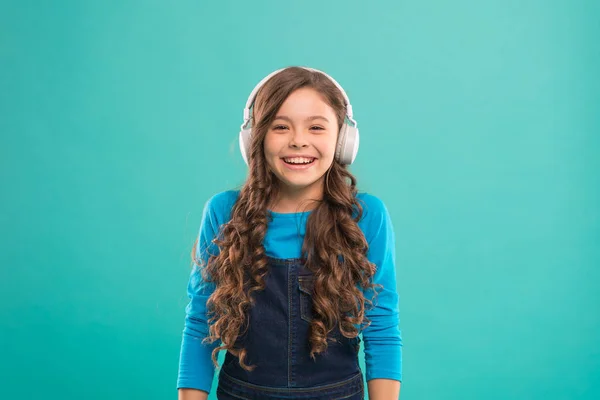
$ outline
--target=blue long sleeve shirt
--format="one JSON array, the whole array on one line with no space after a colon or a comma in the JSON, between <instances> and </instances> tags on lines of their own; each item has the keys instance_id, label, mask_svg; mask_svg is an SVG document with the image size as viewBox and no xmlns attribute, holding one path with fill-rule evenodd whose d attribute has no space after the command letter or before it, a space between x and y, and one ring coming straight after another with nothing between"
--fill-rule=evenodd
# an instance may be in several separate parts
<instances>
[{"instance_id":1,"label":"blue long sleeve shirt","mask_svg":"<svg viewBox=\"0 0 600 400\"><path fill-rule=\"evenodd\" d=\"M399 321L398 293L396 287L395 248L395 235L388 211L384 203L374 195L360 192L357 196L363 207L363 215L358 224L364 234L369 246L367 257L377 268L372 282L383 286L376 299L374 308L365 313L372 323L362 331L367 381L378 378L402 381L402 342ZM210 354L219 344L205 344L201 342L208 334L207 312L206 303L214 289L214 285L203 280L198 266L194 265L190 275L187 291L190 300L187 306L181 345L177 388L191 388L210 392L215 371ZM268 223L266 235L263 243L267 256L283 259L290 258L300 258L305 233L306 221L311 211L292 213L279 213L270 211L273 220ZM230 220L232 207L239 194L239 190L230 190L213 195L205 204L199 231L199 238L196 250L196 257L206 263L210 254L218 254L219 250L211 241L219 232L219 227Z\"/></svg>"}]
</instances>

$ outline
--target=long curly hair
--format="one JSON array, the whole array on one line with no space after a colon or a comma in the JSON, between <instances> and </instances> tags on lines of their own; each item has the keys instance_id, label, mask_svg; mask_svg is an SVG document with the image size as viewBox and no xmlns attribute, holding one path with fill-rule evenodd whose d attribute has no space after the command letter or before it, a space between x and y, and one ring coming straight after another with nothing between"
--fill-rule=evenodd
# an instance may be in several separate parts
<instances>
[{"instance_id":1,"label":"long curly hair","mask_svg":"<svg viewBox=\"0 0 600 400\"><path fill-rule=\"evenodd\" d=\"M210 256L202 271L203 279L216 285L207 302L209 321L209 334L204 341L210 343L220 340L221 344L212 353L213 364L218 368L217 357L219 350L225 349L239 358L240 366L251 371L255 366L246 364L247 350L235 343L238 337L246 332L249 324L249 309L253 303L253 292L265 289L265 278L269 272L268 261L263 244L267 229L268 211L272 201L278 197L279 181L267 164L264 153L264 138L281 105L292 92L301 88L311 88L317 91L336 113L339 129L344 121L346 113L344 99L338 88L323 74L298 67L288 67L268 80L258 92L252 111L252 135L249 156L249 170L247 178L232 209L230 221L222 226L220 232L213 241L219 248L218 254ZM364 312L372 307L376 290L371 299L365 298L363 291L375 288L371 281L376 267L366 257L368 245L358 223L363 213L363 209L357 198L356 179L344 166L334 160L324 177L324 194L308 216L302 253L306 268L314 274L313 312L309 336L312 358L328 348L327 336L336 326L344 337L355 338L370 322ZM192 259L196 251L192 250Z\"/></svg>"}]
</instances>

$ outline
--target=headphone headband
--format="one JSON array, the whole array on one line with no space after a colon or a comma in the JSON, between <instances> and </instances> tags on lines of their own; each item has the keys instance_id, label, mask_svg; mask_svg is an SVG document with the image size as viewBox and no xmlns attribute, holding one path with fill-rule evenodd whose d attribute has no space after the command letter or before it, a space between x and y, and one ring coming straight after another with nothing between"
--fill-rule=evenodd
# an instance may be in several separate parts
<instances>
[{"instance_id":1,"label":"headphone headband","mask_svg":"<svg viewBox=\"0 0 600 400\"><path fill-rule=\"evenodd\" d=\"M254 88L248 98L244 109L243 116L244 119L242 124L241 129L245 129L246 126L250 119L250 109L254 102L258 91L271 77L286 69L287 68L282 68L271 73L262 79ZM353 113L352 106L348 97L344 89L335 79L324 72L310 67L299 67L307 70L320 73L328 78L339 90L342 94L344 98L347 118L353 123L356 128L357 122L353 119Z\"/></svg>"}]
</instances>

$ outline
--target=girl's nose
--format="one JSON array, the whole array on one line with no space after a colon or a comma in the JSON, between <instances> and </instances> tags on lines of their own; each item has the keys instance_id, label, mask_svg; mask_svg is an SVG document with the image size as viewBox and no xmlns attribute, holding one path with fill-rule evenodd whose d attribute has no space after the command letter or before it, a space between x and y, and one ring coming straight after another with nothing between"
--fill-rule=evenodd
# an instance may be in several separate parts
<instances>
[{"instance_id":1,"label":"girl's nose","mask_svg":"<svg viewBox=\"0 0 600 400\"><path fill-rule=\"evenodd\" d=\"M291 135L290 142L290 146L293 147L304 147L308 146L306 134L300 130L295 130Z\"/></svg>"}]
</instances>

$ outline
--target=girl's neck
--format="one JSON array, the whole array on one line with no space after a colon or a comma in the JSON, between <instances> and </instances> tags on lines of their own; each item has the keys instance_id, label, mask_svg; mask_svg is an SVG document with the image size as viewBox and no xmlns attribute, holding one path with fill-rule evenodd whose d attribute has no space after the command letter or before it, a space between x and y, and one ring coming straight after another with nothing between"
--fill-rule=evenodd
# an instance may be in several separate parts
<instances>
[{"instance_id":1,"label":"girl's neck","mask_svg":"<svg viewBox=\"0 0 600 400\"><path fill-rule=\"evenodd\" d=\"M279 193L276 199L270 203L269 210L278 213L291 213L308 211L316 208L323 197L323 188L318 186L314 188L304 188L300 190L287 190L282 188Z\"/></svg>"},{"instance_id":2,"label":"girl's neck","mask_svg":"<svg viewBox=\"0 0 600 400\"><path fill-rule=\"evenodd\" d=\"M269 207L269 210L278 213L293 213L309 211L314 209L318 204L318 200L314 199L305 199L304 201L298 202L294 202L285 200L281 200Z\"/></svg>"}]
</instances>

